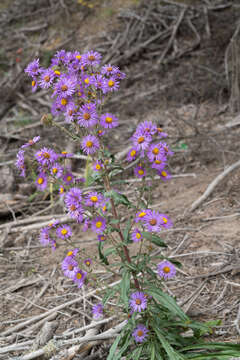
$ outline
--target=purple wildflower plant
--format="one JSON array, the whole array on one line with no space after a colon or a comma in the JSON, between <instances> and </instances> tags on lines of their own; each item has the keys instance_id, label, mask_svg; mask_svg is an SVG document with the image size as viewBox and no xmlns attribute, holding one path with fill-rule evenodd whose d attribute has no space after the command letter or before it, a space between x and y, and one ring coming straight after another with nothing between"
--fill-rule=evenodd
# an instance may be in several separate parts
<instances>
[{"instance_id":1,"label":"purple wildflower plant","mask_svg":"<svg viewBox=\"0 0 240 360\"><path fill-rule=\"evenodd\" d=\"M155 124L150 121L145 121L141 123L137 126L136 131L137 132L138 132L153 136L157 131L157 126Z\"/></svg>"},{"instance_id":2,"label":"purple wildflower plant","mask_svg":"<svg viewBox=\"0 0 240 360\"><path fill-rule=\"evenodd\" d=\"M97 238L99 242L104 242L106 240L106 236L102 234L99 234Z\"/></svg>"},{"instance_id":3,"label":"purple wildflower plant","mask_svg":"<svg viewBox=\"0 0 240 360\"><path fill-rule=\"evenodd\" d=\"M96 208L100 207L104 199L103 195L98 193L95 191L88 193L85 201L85 205L88 206L94 206Z\"/></svg>"},{"instance_id":4,"label":"purple wildflower plant","mask_svg":"<svg viewBox=\"0 0 240 360\"><path fill-rule=\"evenodd\" d=\"M44 89L47 89L51 87L53 82L55 78L55 74L53 70L51 69L44 69L46 70L42 70L41 73L39 81L39 86Z\"/></svg>"},{"instance_id":5,"label":"purple wildflower plant","mask_svg":"<svg viewBox=\"0 0 240 360\"><path fill-rule=\"evenodd\" d=\"M106 84L104 88L103 93L114 92L112 91L117 91L119 87L119 82L116 78L116 77L113 76L109 78L106 82Z\"/></svg>"},{"instance_id":6,"label":"purple wildflower plant","mask_svg":"<svg viewBox=\"0 0 240 360\"><path fill-rule=\"evenodd\" d=\"M96 105L92 103L87 103L89 104L84 104L79 110L77 114L78 124L83 127L85 128L89 128L92 127L97 124L98 116L96 110Z\"/></svg>"},{"instance_id":7,"label":"purple wildflower plant","mask_svg":"<svg viewBox=\"0 0 240 360\"><path fill-rule=\"evenodd\" d=\"M131 148L128 153L127 156L127 161L134 161L138 155L138 150L135 148Z\"/></svg>"},{"instance_id":8,"label":"purple wildflower plant","mask_svg":"<svg viewBox=\"0 0 240 360\"><path fill-rule=\"evenodd\" d=\"M62 178L66 185L69 185L73 183L74 181L74 175L69 171L65 173L62 177Z\"/></svg>"},{"instance_id":9,"label":"purple wildflower plant","mask_svg":"<svg viewBox=\"0 0 240 360\"><path fill-rule=\"evenodd\" d=\"M100 302L99 304L93 305L92 310L93 317L94 319L98 319L102 317L103 313L103 306Z\"/></svg>"},{"instance_id":10,"label":"purple wildflower plant","mask_svg":"<svg viewBox=\"0 0 240 360\"><path fill-rule=\"evenodd\" d=\"M135 221L136 223L141 222L143 222L146 218L146 217L150 210L148 209L144 210L142 210L138 212L137 213L135 217Z\"/></svg>"},{"instance_id":11,"label":"purple wildflower plant","mask_svg":"<svg viewBox=\"0 0 240 360\"><path fill-rule=\"evenodd\" d=\"M55 85L54 89L55 89L53 96L57 95L61 98L62 97L68 97L72 96L75 92L77 84L77 78L74 76L69 76L63 75Z\"/></svg>"},{"instance_id":12,"label":"purple wildflower plant","mask_svg":"<svg viewBox=\"0 0 240 360\"><path fill-rule=\"evenodd\" d=\"M84 284L85 279L87 275L87 272L84 271L78 268L74 275L73 281L77 284L78 288L81 288Z\"/></svg>"},{"instance_id":13,"label":"purple wildflower plant","mask_svg":"<svg viewBox=\"0 0 240 360\"><path fill-rule=\"evenodd\" d=\"M158 274L161 278L168 279L169 279L175 276L176 274L176 269L174 265L170 262L166 260L163 261L157 265L157 270Z\"/></svg>"},{"instance_id":14,"label":"purple wildflower plant","mask_svg":"<svg viewBox=\"0 0 240 360\"><path fill-rule=\"evenodd\" d=\"M35 138L29 140L28 142L21 146L22 149L25 148L29 147L35 144L40 140L40 136L38 136L34 137Z\"/></svg>"},{"instance_id":15,"label":"purple wildflower plant","mask_svg":"<svg viewBox=\"0 0 240 360\"><path fill-rule=\"evenodd\" d=\"M139 291L132 293L130 299L130 306L132 311L135 312L140 312L146 309L147 305L147 298L145 294L142 292Z\"/></svg>"},{"instance_id":16,"label":"purple wildflower plant","mask_svg":"<svg viewBox=\"0 0 240 360\"><path fill-rule=\"evenodd\" d=\"M134 168L134 173L136 177L141 178L145 177L146 175L146 171L142 166L138 166Z\"/></svg>"},{"instance_id":17,"label":"purple wildflower plant","mask_svg":"<svg viewBox=\"0 0 240 360\"><path fill-rule=\"evenodd\" d=\"M49 229L50 231L49 227L43 227L40 231L40 235L39 239L42 246L46 246L49 245L49 244L52 239L50 238Z\"/></svg>"},{"instance_id":18,"label":"purple wildflower plant","mask_svg":"<svg viewBox=\"0 0 240 360\"><path fill-rule=\"evenodd\" d=\"M134 147L136 147L137 150L144 150L148 149L149 146L152 139L151 135L143 133L145 132L135 132L133 136L132 135L132 139Z\"/></svg>"},{"instance_id":19,"label":"purple wildflower plant","mask_svg":"<svg viewBox=\"0 0 240 360\"><path fill-rule=\"evenodd\" d=\"M141 343L145 340L148 335L147 334L149 330L142 324L139 324L134 330L132 334L135 339L136 342Z\"/></svg>"},{"instance_id":20,"label":"purple wildflower plant","mask_svg":"<svg viewBox=\"0 0 240 360\"><path fill-rule=\"evenodd\" d=\"M90 267L92 264L92 259L90 258L88 258L84 260L84 264L88 267Z\"/></svg>"},{"instance_id":21,"label":"purple wildflower plant","mask_svg":"<svg viewBox=\"0 0 240 360\"><path fill-rule=\"evenodd\" d=\"M63 261L61 266L64 274L67 277L71 279L74 279L76 273L78 269L78 264L76 260L71 256L66 256Z\"/></svg>"},{"instance_id":22,"label":"purple wildflower plant","mask_svg":"<svg viewBox=\"0 0 240 360\"><path fill-rule=\"evenodd\" d=\"M92 230L98 234L102 233L105 230L106 226L106 220L102 217L99 216L93 219L91 225L92 223Z\"/></svg>"},{"instance_id":23,"label":"purple wildflower plant","mask_svg":"<svg viewBox=\"0 0 240 360\"><path fill-rule=\"evenodd\" d=\"M156 232L156 233L160 231L161 229L162 224L161 217L159 213L153 210L149 210L145 218L144 219L144 227L146 227L149 232Z\"/></svg>"},{"instance_id":24,"label":"purple wildflower plant","mask_svg":"<svg viewBox=\"0 0 240 360\"><path fill-rule=\"evenodd\" d=\"M56 178L60 178L62 176L63 172L63 167L58 163L54 163L51 167L50 171L52 175Z\"/></svg>"},{"instance_id":25,"label":"purple wildflower plant","mask_svg":"<svg viewBox=\"0 0 240 360\"><path fill-rule=\"evenodd\" d=\"M161 224L162 227L168 229L172 227L173 225L173 224L170 218L165 214L159 214L160 218Z\"/></svg>"},{"instance_id":26,"label":"purple wildflower plant","mask_svg":"<svg viewBox=\"0 0 240 360\"><path fill-rule=\"evenodd\" d=\"M103 169L103 165L102 161L98 160L94 162L93 166L93 170L98 172L102 170Z\"/></svg>"},{"instance_id":27,"label":"purple wildflower plant","mask_svg":"<svg viewBox=\"0 0 240 360\"><path fill-rule=\"evenodd\" d=\"M58 158L58 156L52 149L44 147L35 153L35 157L40 165L43 166L47 166L47 167L51 164L55 162Z\"/></svg>"},{"instance_id":28,"label":"purple wildflower plant","mask_svg":"<svg viewBox=\"0 0 240 360\"><path fill-rule=\"evenodd\" d=\"M86 54L84 54L83 58L83 62L84 64L94 66L94 67L99 65L102 57L101 54L95 51L90 51Z\"/></svg>"},{"instance_id":29,"label":"purple wildflower plant","mask_svg":"<svg viewBox=\"0 0 240 360\"><path fill-rule=\"evenodd\" d=\"M137 227L136 230L135 228L131 234L131 238L133 242L138 242L142 240L143 238L143 236L141 232Z\"/></svg>"},{"instance_id":30,"label":"purple wildflower plant","mask_svg":"<svg viewBox=\"0 0 240 360\"><path fill-rule=\"evenodd\" d=\"M100 144L98 138L93 135L87 135L82 139L81 146L83 151L88 155L90 154L91 155L95 153L100 147Z\"/></svg>"},{"instance_id":31,"label":"purple wildflower plant","mask_svg":"<svg viewBox=\"0 0 240 360\"><path fill-rule=\"evenodd\" d=\"M47 177L45 173L44 172L40 172L36 179L35 184L38 190L43 191L46 189L47 185Z\"/></svg>"},{"instance_id":32,"label":"purple wildflower plant","mask_svg":"<svg viewBox=\"0 0 240 360\"><path fill-rule=\"evenodd\" d=\"M58 227L56 231L56 235L60 238L64 240L72 236L72 231L70 227L71 226L65 225L61 225L63 226Z\"/></svg>"},{"instance_id":33,"label":"purple wildflower plant","mask_svg":"<svg viewBox=\"0 0 240 360\"><path fill-rule=\"evenodd\" d=\"M72 187L66 194L64 200L67 207L69 208L73 205L75 205L77 207L81 206L82 200L82 190L76 187Z\"/></svg>"},{"instance_id":34,"label":"purple wildflower plant","mask_svg":"<svg viewBox=\"0 0 240 360\"><path fill-rule=\"evenodd\" d=\"M28 65L25 69L24 71L30 76L33 77L35 77L40 74L41 69L40 68L39 63L39 59L35 59L35 60L28 64Z\"/></svg>"},{"instance_id":35,"label":"purple wildflower plant","mask_svg":"<svg viewBox=\"0 0 240 360\"><path fill-rule=\"evenodd\" d=\"M166 170L160 170L159 169L158 174L163 181L165 181L171 179L171 174Z\"/></svg>"},{"instance_id":36,"label":"purple wildflower plant","mask_svg":"<svg viewBox=\"0 0 240 360\"><path fill-rule=\"evenodd\" d=\"M76 248L72 250L69 250L67 253L67 257L70 257L74 258L77 254L79 250L80 249Z\"/></svg>"},{"instance_id":37,"label":"purple wildflower plant","mask_svg":"<svg viewBox=\"0 0 240 360\"><path fill-rule=\"evenodd\" d=\"M118 126L118 121L117 117L110 113L104 113L100 118L100 125L104 128L108 129L113 128Z\"/></svg>"}]
</instances>

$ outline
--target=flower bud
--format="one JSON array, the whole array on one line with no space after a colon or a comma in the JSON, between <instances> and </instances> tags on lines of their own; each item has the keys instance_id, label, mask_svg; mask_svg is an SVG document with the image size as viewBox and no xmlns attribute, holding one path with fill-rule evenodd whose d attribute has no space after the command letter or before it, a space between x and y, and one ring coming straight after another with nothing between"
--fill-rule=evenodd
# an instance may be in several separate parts
<instances>
[{"instance_id":1,"label":"flower bud","mask_svg":"<svg viewBox=\"0 0 240 360\"><path fill-rule=\"evenodd\" d=\"M45 126L51 127L53 124L53 117L49 112L48 114L44 114L41 119L40 122Z\"/></svg>"}]
</instances>

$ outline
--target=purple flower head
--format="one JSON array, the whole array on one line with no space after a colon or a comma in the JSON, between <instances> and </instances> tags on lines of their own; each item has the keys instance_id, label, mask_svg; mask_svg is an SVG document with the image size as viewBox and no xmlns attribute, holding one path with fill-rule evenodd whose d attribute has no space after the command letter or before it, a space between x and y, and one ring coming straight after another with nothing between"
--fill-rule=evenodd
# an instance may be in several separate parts
<instances>
[{"instance_id":1,"label":"purple flower head","mask_svg":"<svg viewBox=\"0 0 240 360\"><path fill-rule=\"evenodd\" d=\"M97 236L99 242L102 242L106 240L106 236L102 234L99 234L98 237Z\"/></svg>"},{"instance_id":2,"label":"purple flower head","mask_svg":"<svg viewBox=\"0 0 240 360\"><path fill-rule=\"evenodd\" d=\"M39 63L39 59L35 59L35 60L28 64L28 65L25 69L24 71L30 76L34 77L38 75L39 75L40 71Z\"/></svg>"},{"instance_id":3,"label":"purple flower head","mask_svg":"<svg viewBox=\"0 0 240 360\"><path fill-rule=\"evenodd\" d=\"M131 240L132 238L133 242L138 242L142 240L143 238L142 234L138 228L134 229L134 230L131 235Z\"/></svg>"},{"instance_id":4,"label":"purple flower head","mask_svg":"<svg viewBox=\"0 0 240 360\"><path fill-rule=\"evenodd\" d=\"M130 161L128 162L135 160L138 154L138 152L136 148L131 148L128 153L127 156L127 161Z\"/></svg>"},{"instance_id":5,"label":"purple flower head","mask_svg":"<svg viewBox=\"0 0 240 360\"><path fill-rule=\"evenodd\" d=\"M170 262L165 260L158 264L157 267L158 274L160 277L165 279L169 279L175 276L176 274L176 269L174 265Z\"/></svg>"},{"instance_id":6,"label":"purple flower head","mask_svg":"<svg viewBox=\"0 0 240 360\"><path fill-rule=\"evenodd\" d=\"M101 69L101 74L109 76L112 76L116 74L119 70L119 68L110 64L108 64L104 65Z\"/></svg>"},{"instance_id":7,"label":"purple flower head","mask_svg":"<svg viewBox=\"0 0 240 360\"><path fill-rule=\"evenodd\" d=\"M83 74L82 77L82 82L83 86L88 88L89 87L94 84L94 76L85 74Z\"/></svg>"},{"instance_id":8,"label":"purple flower head","mask_svg":"<svg viewBox=\"0 0 240 360\"><path fill-rule=\"evenodd\" d=\"M77 78L73 76L69 76L63 75L56 84L54 88L55 90L53 94L53 95L57 95L60 97L66 98L72 96L74 93L76 89L77 83Z\"/></svg>"},{"instance_id":9,"label":"purple flower head","mask_svg":"<svg viewBox=\"0 0 240 360\"><path fill-rule=\"evenodd\" d=\"M57 245L56 241L52 239L51 241L51 245L52 251L55 251L57 246Z\"/></svg>"},{"instance_id":10,"label":"purple flower head","mask_svg":"<svg viewBox=\"0 0 240 360\"><path fill-rule=\"evenodd\" d=\"M106 113L102 115L101 114L100 121L100 125L104 128L113 128L118 126L118 121L117 117L110 113Z\"/></svg>"},{"instance_id":11,"label":"purple flower head","mask_svg":"<svg viewBox=\"0 0 240 360\"><path fill-rule=\"evenodd\" d=\"M143 133L144 132L135 132L132 138L133 143L134 147L136 147L137 150L145 150L149 147L151 140L152 140L151 135Z\"/></svg>"},{"instance_id":12,"label":"purple flower head","mask_svg":"<svg viewBox=\"0 0 240 360\"><path fill-rule=\"evenodd\" d=\"M60 186L58 192L59 190L59 193L60 197L64 197L65 193L65 190L63 186Z\"/></svg>"},{"instance_id":13,"label":"purple flower head","mask_svg":"<svg viewBox=\"0 0 240 360\"><path fill-rule=\"evenodd\" d=\"M138 212L137 213L135 218L135 222L138 223L139 221L143 221L147 218L146 217L150 210L146 209L148 210L142 210Z\"/></svg>"},{"instance_id":14,"label":"purple flower head","mask_svg":"<svg viewBox=\"0 0 240 360\"><path fill-rule=\"evenodd\" d=\"M40 230L40 235L39 239L42 246L46 246L49 245L49 244L52 239L50 237L49 232L49 228L47 227L45 227Z\"/></svg>"},{"instance_id":15,"label":"purple flower head","mask_svg":"<svg viewBox=\"0 0 240 360\"><path fill-rule=\"evenodd\" d=\"M104 90L106 87L106 79L101 75L97 74L93 80L93 84L95 88L100 90L103 91L104 91Z\"/></svg>"},{"instance_id":16,"label":"purple flower head","mask_svg":"<svg viewBox=\"0 0 240 360\"><path fill-rule=\"evenodd\" d=\"M165 181L171 179L171 174L166 170L161 170L157 172L159 173L158 174L161 178L161 179Z\"/></svg>"},{"instance_id":17,"label":"purple flower head","mask_svg":"<svg viewBox=\"0 0 240 360\"><path fill-rule=\"evenodd\" d=\"M38 86L38 82L36 78L33 78L32 81L31 86L32 84L32 91L33 93L36 92Z\"/></svg>"},{"instance_id":18,"label":"purple flower head","mask_svg":"<svg viewBox=\"0 0 240 360\"><path fill-rule=\"evenodd\" d=\"M100 53L92 51L91 51L87 52L87 53L83 55L83 62L85 65L98 66L100 63L102 57Z\"/></svg>"},{"instance_id":19,"label":"purple flower head","mask_svg":"<svg viewBox=\"0 0 240 360\"><path fill-rule=\"evenodd\" d=\"M99 140L93 135L87 135L82 139L81 146L83 151L88 155L88 154L92 154L96 152L100 147Z\"/></svg>"},{"instance_id":20,"label":"purple flower head","mask_svg":"<svg viewBox=\"0 0 240 360\"><path fill-rule=\"evenodd\" d=\"M102 137L105 133L106 131L102 129L98 129L97 132L98 137Z\"/></svg>"},{"instance_id":21,"label":"purple flower head","mask_svg":"<svg viewBox=\"0 0 240 360\"><path fill-rule=\"evenodd\" d=\"M52 175L57 178L60 178L62 175L63 174L63 170L62 166L58 163L54 163L51 168L50 170Z\"/></svg>"},{"instance_id":22,"label":"purple flower head","mask_svg":"<svg viewBox=\"0 0 240 360\"><path fill-rule=\"evenodd\" d=\"M99 234L101 233L105 230L106 226L106 221L103 217L99 217L100 216L96 217L96 218L92 220L92 230L97 233Z\"/></svg>"},{"instance_id":23,"label":"purple flower head","mask_svg":"<svg viewBox=\"0 0 240 360\"><path fill-rule=\"evenodd\" d=\"M83 208L81 206L75 207L77 206L73 205L69 208L68 209L68 214L71 218L75 219L78 223L81 223L83 220Z\"/></svg>"},{"instance_id":24,"label":"purple flower head","mask_svg":"<svg viewBox=\"0 0 240 360\"><path fill-rule=\"evenodd\" d=\"M66 55L66 51L64 50L59 50L61 51L57 51L56 55L55 53L53 60L52 58L52 65L57 65L65 60Z\"/></svg>"},{"instance_id":25,"label":"purple flower head","mask_svg":"<svg viewBox=\"0 0 240 360\"><path fill-rule=\"evenodd\" d=\"M155 134L157 131L157 126L150 121L145 121L141 123L137 126L136 131L136 132L140 132L145 134L147 135L151 135L151 136Z\"/></svg>"},{"instance_id":26,"label":"purple flower head","mask_svg":"<svg viewBox=\"0 0 240 360\"><path fill-rule=\"evenodd\" d=\"M70 153L69 153L66 151L62 151L60 155L59 153L59 157L62 158L70 158L74 155Z\"/></svg>"},{"instance_id":27,"label":"purple flower head","mask_svg":"<svg viewBox=\"0 0 240 360\"><path fill-rule=\"evenodd\" d=\"M169 217L165 214L159 214L161 223L161 226L167 229L171 228L173 225L173 224Z\"/></svg>"},{"instance_id":28,"label":"purple flower head","mask_svg":"<svg viewBox=\"0 0 240 360\"><path fill-rule=\"evenodd\" d=\"M106 82L103 92L104 93L110 92L117 91L119 87L119 81L115 78L117 77L110 77Z\"/></svg>"},{"instance_id":29,"label":"purple flower head","mask_svg":"<svg viewBox=\"0 0 240 360\"><path fill-rule=\"evenodd\" d=\"M102 317L103 313L103 306L100 302L99 304L97 304L92 307L92 312L94 320L95 319L100 319L98 318Z\"/></svg>"},{"instance_id":30,"label":"purple flower head","mask_svg":"<svg viewBox=\"0 0 240 360\"><path fill-rule=\"evenodd\" d=\"M84 264L88 267L90 267L92 264L92 259L90 258L88 258L84 260Z\"/></svg>"},{"instance_id":31,"label":"purple flower head","mask_svg":"<svg viewBox=\"0 0 240 360\"><path fill-rule=\"evenodd\" d=\"M101 171L103 168L103 163L99 160L97 160L93 165L93 170L96 171Z\"/></svg>"},{"instance_id":32,"label":"purple flower head","mask_svg":"<svg viewBox=\"0 0 240 360\"><path fill-rule=\"evenodd\" d=\"M36 185L38 190L43 191L46 189L47 185L47 177L45 173L44 172L40 172L35 182L35 186Z\"/></svg>"},{"instance_id":33,"label":"purple flower head","mask_svg":"<svg viewBox=\"0 0 240 360\"><path fill-rule=\"evenodd\" d=\"M75 104L74 102L70 102L66 107L66 109L64 113L65 119L66 122L68 123L73 122L76 116L76 109L77 109Z\"/></svg>"},{"instance_id":34,"label":"purple flower head","mask_svg":"<svg viewBox=\"0 0 240 360\"><path fill-rule=\"evenodd\" d=\"M157 134L159 138L164 138L168 136L168 134L164 132L162 128L158 127L157 128Z\"/></svg>"},{"instance_id":35,"label":"purple flower head","mask_svg":"<svg viewBox=\"0 0 240 360\"><path fill-rule=\"evenodd\" d=\"M167 159L163 157L162 160L158 159L156 159L152 162L151 167L154 169L158 170L158 172L159 172L163 171L167 164L167 162L166 164Z\"/></svg>"},{"instance_id":36,"label":"purple flower head","mask_svg":"<svg viewBox=\"0 0 240 360\"><path fill-rule=\"evenodd\" d=\"M86 206L94 206L96 208L100 207L100 206L102 203L104 199L103 195L96 192L91 192L87 194L87 197L85 203Z\"/></svg>"},{"instance_id":37,"label":"purple flower head","mask_svg":"<svg viewBox=\"0 0 240 360\"><path fill-rule=\"evenodd\" d=\"M37 136L32 139L28 141L28 142L21 146L21 148L26 148L31 146L38 142L40 140L40 136Z\"/></svg>"},{"instance_id":38,"label":"purple flower head","mask_svg":"<svg viewBox=\"0 0 240 360\"><path fill-rule=\"evenodd\" d=\"M91 222L89 218L86 218L84 221L84 222L83 226L82 231L85 232L90 228Z\"/></svg>"},{"instance_id":39,"label":"purple flower head","mask_svg":"<svg viewBox=\"0 0 240 360\"><path fill-rule=\"evenodd\" d=\"M53 219L52 220L49 224L48 222L48 225L47 225L49 229L55 228L59 223L59 220Z\"/></svg>"},{"instance_id":40,"label":"purple flower head","mask_svg":"<svg viewBox=\"0 0 240 360\"><path fill-rule=\"evenodd\" d=\"M74 279L75 274L78 269L78 265L77 260L76 262L72 256L66 256L63 261L61 266L64 274L67 277L71 279Z\"/></svg>"},{"instance_id":41,"label":"purple flower head","mask_svg":"<svg viewBox=\"0 0 240 360\"><path fill-rule=\"evenodd\" d=\"M77 284L78 288L81 288L83 286L85 279L87 275L87 272L84 271L80 269L78 269L75 274L73 279L76 284Z\"/></svg>"},{"instance_id":42,"label":"purple flower head","mask_svg":"<svg viewBox=\"0 0 240 360\"><path fill-rule=\"evenodd\" d=\"M134 337L136 342L142 343L146 338L148 335L147 336L148 330L144 325L140 324L134 329L134 330L132 334Z\"/></svg>"},{"instance_id":43,"label":"purple flower head","mask_svg":"<svg viewBox=\"0 0 240 360\"><path fill-rule=\"evenodd\" d=\"M46 69L42 71L41 72L41 73L39 81L39 86L44 89L48 89L52 85L53 81L55 78L55 74L53 70L51 69Z\"/></svg>"},{"instance_id":44,"label":"purple flower head","mask_svg":"<svg viewBox=\"0 0 240 360\"><path fill-rule=\"evenodd\" d=\"M162 148L164 151L166 156L172 156L174 154L173 151L170 150L169 146L165 143L161 143Z\"/></svg>"},{"instance_id":45,"label":"purple flower head","mask_svg":"<svg viewBox=\"0 0 240 360\"><path fill-rule=\"evenodd\" d=\"M153 210L149 210L145 218L144 219L144 225L150 233L151 232L158 232L161 230L162 220L161 222L161 217L159 213Z\"/></svg>"},{"instance_id":46,"label":"purple flower head","mask_svg":"<svg viewBox=\"0 0 240 360\"><path fill-rule=\"evenodd\" d=\"M152 162L157 159L158 160L162 161L162 162L166 161L166 158L165 153L162 147L162 144L160 143L158 144L151 144L148 149L147 155L150 161Z\"/></svg>"},{"instance_id":47,"label":"purple flower head","mask_svg":"<svg viewBox=\"0 0 240 360\"><path fill-rule=\"evenodd\" d=\"M96 110L96 105L92 103L87 103L89 104L85 104L82 106L77 114L78 124L83 127L88 128L92 127L97 124L98 116Z\"/></svg>"},{"instance_id":48,"label":"purple flower head","mask_svg":"<svg viewBox=\"0 0 240 360\"><path fill-rule=\"evenodd\" d=\"M62 239L63 239L63 240L68 238L72 236L72 231L70 227L71 226L65 225L61 225L63 226L58 227L56 231L57 236Z\"/></svg>"},{"instance_id":49,"label":"purple flower head","mask_svg":"<svg viewBox=\"0 0 240 360\"><path fill-rule=\"evenodd\" d=\"M79 207L81 205L82 199L82 193L81 189L74 187L72 187L66 194L65 199L64 201L68 208L69 208L73 205L76 205L74 206Z\"/></svg>"},{"instance_id":50,"label":"purple flower head","mask_svg":"<svg viewBox=\"0 0 240 360\"><path fill-rule=\"evenodd\" d=\"M66 185L69 185L73 183L74 181L74 176L71 172L67 172L67 174L66 172L62 178Z\"/></svg>"},{"instance_id":51,"label":"purple flower head","mask_svg":"<svg viewBox=\"0 0 240 360\"><path fill-rule=\"evenodd\" d=\"M35 157L39 163L40 164L43 166L48 166L56 161L58 157L58 155L51 149L44 147L35 153Z\"/></svg>"},{"instance_id":52,"label":"purple flower head","mask_svg":"<svg viewBox=\"0 0 240 360\"><path fill-rule=\"evenodd\" d=\"M74 258L78 252L79 250L80 249L76 248L72 250L70 250L68 251L67 256L67 257L71 257Z\"/></svg>"},{"instance_id":53,"label":"purple flower head","mask_svg":"<svg viewBox=\"0 0 240 360\"><path fill-rule=\"evenodd\" d=\"M147 299L146 295L142 292L139 291L132 294L131 293L130 302L130 306L132 311L135 312L141 312L141 311L146 309L147 305Z\"/></svg>"},{"instance_id":54,"label":"purple flower head","mask_svg":"<svg viewBox=\"0 0 240 360\"><path fill-rule=\"evenodd\" d=\"M134 168L134 172L135 176L139 178L144 178L142 177L146 176L146 170L141 166L136 166L138 167Z\"/></svg>"},{"instance_id":55,"label":"purple flower head","mask_svg":"<svg viewBox=\"0 0 240 360\"><path fill-rule=\"evenodd\" d=\"M17 154L17 159L15 164L17 168L21 171L20 176L25 177L26 173L26 168L24 160L24 150L19 150Z\"/></svg>"},{"instance_id":56,"label":"purple flower head","mask_svg":"<svg viewBox=\"0 0 240 360\"><path fill-rule=\"evenodd\" d=\"M114 76L115 74L116 79L121 80L123 80L126 76L127 75L119 70L116 71L114 71Z\"/></svg>"}]
</instances>

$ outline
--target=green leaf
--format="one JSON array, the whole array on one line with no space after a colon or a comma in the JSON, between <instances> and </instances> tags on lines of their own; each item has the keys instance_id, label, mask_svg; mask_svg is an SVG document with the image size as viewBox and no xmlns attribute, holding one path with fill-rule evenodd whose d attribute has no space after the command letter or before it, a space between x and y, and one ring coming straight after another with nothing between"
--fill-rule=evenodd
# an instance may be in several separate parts
<instances>
[{"instance_id":1,"label":"green leaf","mask_svg":"<svg viewBox=\"0 0 240 360\"><path fill-rule=\"evenodd\" d=\"M156 351L155 350L155 346L153 342L151 345L151 356L150 360L155 360L155 355Z\"/></svg>"},{"instance_id":2,"label":"green leaf","mask_svg":"<svg viewBox=\"0 0 240 360\"><path fill-rule=\"evenodd\" d=\"M120 284L121 294L121 298L123 302L126 307L127 309L129 304L128 292L129 294L130 284L130 272L126 270L125 269L122 280Z\"/></svg>"},{"instance_id":3,"label":"green leaf","mask_svg":"<svg viewBox=\"0 0 240 360\"><path fill-rule=\"evenodd\" d=\"M107 265L109 265L109 263L106 257L102 252L103 244L103 242L99 242L98 245L98 249L99 257L102 262Z\"/></svg>"},{"instance_id":4,"label":"green leaf","mask_svg":"<svg viewBox=\"0 0 240 360\"><path fill-rule=\"evenodd\" d=\"M131 228L131 225L132 221L133 220L129 219L123 232L124 241L127 243L129 242L129 232Z\"/></svg>"},{"instance_id":5,"label":"green leaf","mask_svg":"<svg viewBox=\"0 0 240 360\"><path fill-rule=\"evenodd\" d=\"M121 339L122 335L120 333L115 340L113 344L110 349L107 359L108 360L115 360L116 350L119 343Z\"/></svg>"},{"instance_id":6,"label":"green leaf","mask_svg":"<svg viewBox=\"0 0 240 360\"><path fill-rule=\"evenodd\" d=\"M175 300L170 296L162 291L162 290L152 286L148 288L148 294L152 296L153 296L154 299L160 303L166 308L173 314L178 315L181 320L185 321L189 321L189 318L177 304Z\"/></svg>"},{"instance_id":7,"label":"green leaf","mask_svg":"<svg viewBox=\"0 0 240 360\"><path fill-rule=\"evenodd\" d=\"M121 360L122 356L125 351L129 346L130 342L132 342L132 335L130 332L127 337L125 338L127 339L123 339L124 341L123 340L123 345L120 349L117 354L115 354L114 360Z\"/></svg>"},{"instance_id":8,"label":"green leaf","mask_svg":"<svg viewBox=\"0 0 240 360\"><path fill-rule=\"evenodd\" d=\"M180 360L185 360L186 358L182 355L175 351L169 343L164 337L159 330L159 329L154 328L154 330L164 349L168 355L169 357L169 359Z\"/></svg>"},{"instance_id":9,"label":"green leaf","mask_svg":"<svg viewBox=\"0 0 240 360\"><path fill-rule=\"evenodd\" d=\"M151 234L147 232L142 232L143 237L147 239L148 240L149 240L156 245L160 247L164 247L166 248L167 246L159 236L152 234Z\"/></svg>"},{"instance_id":10,"label":"green leaf","mask_svg":"<svg viewBox=\"0 0 240 360\"><path fill-rule=\"evenodd\" d=\"M115 247L111 247L105 250L103 255L105 256L103 257L106 257L113 253L116 253L116 248Z\"/></svg>"},{"instance_id":11,"label":"green leaf","mask_svg":"<svg viewBox=\"0 0 240 360\"><path fill-rule=\"evenodd\" d=\"M103 307L111 297L118 291L119 291L119 287L118 285L105 291L104 297L103 297L102 301Z\"/></svg>"}]
</instances>

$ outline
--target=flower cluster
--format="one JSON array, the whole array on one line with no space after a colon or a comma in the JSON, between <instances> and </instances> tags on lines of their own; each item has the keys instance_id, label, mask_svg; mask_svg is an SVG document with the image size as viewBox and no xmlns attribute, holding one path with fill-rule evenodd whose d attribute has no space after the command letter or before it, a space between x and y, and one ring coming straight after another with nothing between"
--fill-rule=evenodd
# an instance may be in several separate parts
<instances>
[{"instance_id":1,"label":"flower cluster","mask_svg":"<svg viewBox=\"0 0 240 360\"><path fill-rule=\"evenodd\" d=\"M141 178L145 177L147 168L149 167L156 170L159 176L164 180L170 179L170 174L166 169L168 156L173 155L173 152L169 149L168 145L164 142L159 141L159 139L167 137L167 135L161 128L157 127L157 125L150 121L145 121L139 124L136 130L131 139L132 143L132 146L127 155L127 161L133 161L137 159L140 161L139 165L134 169L134 173L136 177Z\"/></svg>"}]
</instances>

